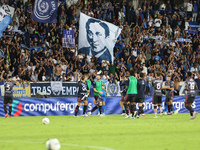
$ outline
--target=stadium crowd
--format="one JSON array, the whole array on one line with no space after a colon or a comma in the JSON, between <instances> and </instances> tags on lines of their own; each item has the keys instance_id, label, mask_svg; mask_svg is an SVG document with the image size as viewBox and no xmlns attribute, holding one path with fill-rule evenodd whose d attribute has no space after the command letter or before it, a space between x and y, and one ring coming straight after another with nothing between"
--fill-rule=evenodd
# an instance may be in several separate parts
<instances>
[{"instance_id":1,"label":"stadium crowd","mask_svg":"<svg viewBox=\"0 0 200 150\"><path fill-rule=\"evenodd\" d=\"M141 71L146 73L147 81L153 80L155 72L160 72L164 79L168 74L172 74L172 80L176 82L177 89L179 82L185 80L187 71L194 72L194 79L200 79L200 35L198 30L191 30L189 23L200 25L200 1L189 1L186 8L178 8L178 5L172 0L166 0L161 5L158 0L148 1L146 0L137 6L133 6L128 0L123 0L123 3L118 3L117 0L66 0L59 1L59 7L57 13L57 23L48 24L38 23L32 19L32 15L34 4L34 0L28 0L25 4L23 0L1 0L0 5L7 4L14 7L15 11L12 22L6 30L3 37L0 40L0 47L4 52L5 57L0 59L0 72L7 70L4 74L4 77L12 75L14 80L21 80L29 82L56 81L77 81L81 74L86 73L91 73L90 80L94 80L96 72L100 70L104 71L104 78L113 83L120 80L129 70L134 70L136 73ZM114 64L82 53L78 51L78 37L79 21L80 11L92 17L110 22L118 26L123 29L118 39L114 48ZM75 30L75 40L76 46L73 48L62 48L63 29L71 30ZM7 49L9 50L10 61L9 68L6 63L7 59ZM30 37L30 49L23 46ZM27 32L26 36L19 31ZM189 39L185 41L176 39ZM147 87L151 85L147 82ZM14 30L18 32L12 32Z\"/></svg>"}]
</instances>

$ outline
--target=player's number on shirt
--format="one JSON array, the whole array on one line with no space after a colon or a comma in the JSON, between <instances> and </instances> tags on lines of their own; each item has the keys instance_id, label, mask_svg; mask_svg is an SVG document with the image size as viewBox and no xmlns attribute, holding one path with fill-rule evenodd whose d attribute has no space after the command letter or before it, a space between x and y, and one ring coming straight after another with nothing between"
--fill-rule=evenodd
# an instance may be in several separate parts
<instances>
[{"instance_id":1,"label":"player's number on shirt","mask_svg":"<svg viewBox=\"0 0 200 150\"><path fill-rule=\"evenodd\" d=\"M189 87L190 85L190 89L193 89L191 90L195 89L195 83L193 82L191 83L190 83Z\"/></svg>"},{"instance_id":2,"label":"player's number on shirt","mask_svg":"<svg viewBox=\"0 0 200 150\"><path fill-rule=\"evenodd\" d=\"M161 88L161 84L159 83L156 85L158 90Z\"/></svg>"},{"instance_id":3,"label":"player's number on shirt","mask_svg":"<svg viewBox=\"0 0 200 150\"><path fill-rule=\"evenodd\" d=\"M6 91L10 91L10 85L7 84L6 87Z\"/></svg>"}]
</instances>

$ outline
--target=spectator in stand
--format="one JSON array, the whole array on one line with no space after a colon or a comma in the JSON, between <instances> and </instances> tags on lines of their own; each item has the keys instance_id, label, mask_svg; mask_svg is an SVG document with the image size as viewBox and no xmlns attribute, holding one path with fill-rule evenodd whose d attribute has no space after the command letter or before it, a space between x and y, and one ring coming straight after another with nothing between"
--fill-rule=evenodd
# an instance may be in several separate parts
<instances>
[{"instance_id":1,"label":"spectator in stand","mask_svg":"<svg viewBox=\"0 0 200 150\"><path fill-rule=\"evenodd\" d=\"M194 9L192 0L189 0L191 1L187 4L186 11L190 12L190 13L187 14L187 17L190 18L192 17L192 13L191 12L196 10L194 10Z\"/></svg>"},{"instance_id":2,"label":"spectator in stand","mask_svg":"<svg viewBox=\"0 0 200 150\"><path fill-rule=\"evenodd\" d=\"M189 22L193 20L194 24L200 24L200 12L196 18L196 12L200 10L199 2L191 1L186 5L187 17L183 8L178 9L178 5L169 0L165 0L163 5L157 0L139 2L138 6L133 6L131 2L125 0L121 4L113 1L103 1L97 0L95 2L88 1L87 6L82 0L76 3L66 2L62 1L58 9L58 23L37 23L31 18L33 10L34 3L30 0L24 3L21 1L9 1L9 5L15 7L14 16L9 28L5 29L4 35L0 40L0 49L2 49L7 56L7 46L10 53L10 67L6 67L6 58L0 59L0 73L5 69L4 78L8 75L13 75L15 80L20 80L24 82L31 80L32 82L60 80L61 81L72 81L77 82L80 75L84 73L89 73L91 81L93 81L98 70L104 71L104 78L114 83L121 76L127 74L129 70L141 71L148 75L152 74L152 78L157 70L164 76L170 73L176 81L176 89L179 85L180 80L185 80L185 74L190 70L195 74L195 78L197 78L200 65L200 46L199 34L187 34L184 30L190 30ZM114 48L114 62L109 64L108 62L82 53L78 51L78 30L80 11L97 19L103 19L114 24L122 29L121 33ZM76 44L74 48L62 48L62 34L63 29L74 30ZM27 50L22 47L25 39L24 34L21 34L12 32L13 29L23 31L27 31L29 34L31 49ZM178 42L177 39L191 39L192 42Z\"/></svg>"}]
</instances>

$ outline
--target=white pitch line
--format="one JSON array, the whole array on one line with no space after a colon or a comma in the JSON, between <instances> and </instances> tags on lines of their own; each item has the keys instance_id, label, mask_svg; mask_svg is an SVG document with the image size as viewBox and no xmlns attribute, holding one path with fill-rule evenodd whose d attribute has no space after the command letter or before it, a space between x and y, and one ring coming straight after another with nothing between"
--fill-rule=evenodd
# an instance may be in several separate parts
<instances>
[{"instance_id":1,"label":"white pitch line","mask_svg":"<svg viewBox=\"0 0 200 150\"><path fill-rule=\"evenodd\" d=\"M85 145L73 144L61 143L61 145L75 146L80 147L92 148L104 150L116 150L114 149L104 147L100 147L96 146Z\"/></svg>"},{"instance_id":2,"label":"white pitch line","mask_svg":"<svg viewBox=\"0 0 200 150\"><path fill-rule=\"evenodd\" d=\"M116 150L114 149L113 149L105 147L92 146L88 145L73 144L63 143L61 143L61 145L68 146L83 147L96 149L107 150ZM9 143L18 143L16 142L21 143L37 144L46 144L43 142L38 142L24 141L20 141L6 140L0 140L0 143L4 143L2 142Z\"/></svg>"}]
</instances>

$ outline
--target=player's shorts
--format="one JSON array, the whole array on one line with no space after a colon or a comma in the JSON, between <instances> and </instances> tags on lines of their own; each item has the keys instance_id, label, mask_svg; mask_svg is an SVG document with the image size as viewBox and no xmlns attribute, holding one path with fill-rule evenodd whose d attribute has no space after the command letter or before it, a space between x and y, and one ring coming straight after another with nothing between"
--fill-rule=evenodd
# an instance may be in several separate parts
<instances>
[{"instance_id":1,"label":"player's shorts","mask_svg":"<svg viewBox=\"0 0 200 150\"><path fill-rule=\"evenodd\" d=\"M121 97L120 101L124 101L124 100L126 93L121 93L122 96Z\"/></svg>"},{"instance_id":2,"label":"player's shorts","mask_svg":"<svg viewBox=\"0 0 200 150\"><path fill-rule=\"evenodd\" d=\"M106 92L103 90L102 89L103 94L101 95L102 99L102 101L106 101Z\"/></svg>"},{"instance_id":3,"label":"player's shorts","mask_svg":"<svg viewBox=\"0 0 200 150\"><path fill-rule=\"evenodd\" d=\"M162 96L153 95L152 99L152 103L155 104L161 104L162 102Z\"/></svg>"},{"instance_id":4,"label":"player's shorts","mask_svg":"<svg viewBox=\"0 0 200 150\"><path fill-rule=\"evenodd\" d=\"M135 96L136 95L132 95L126 94L124 98L124 101L128 102L132 102L130 103L134 102Z\"/></svg>"},{"instance_id":5,"label":"player's shorts","mask_svg":"<svg viewBox=\"0 0 200 150\"><path fill-rule=\"evenodd\" d=\"M103 94L100 96L105 97L106 97L106 92L103 90L102 89Z\"/></svg>"},{"instance_id":6,"label":"player's shorts","mask_svg":"<svg viewBox=\"0 0 200 150\"><path fill-rule=\"evenodd\" d=\"M171 100L173 100L173 94L167 94L166 96L166 100L164 101L169 102Z\"/></svg>"},{"instance_id":7,"label":"player's shorts","mask_svg":"<svg viewBox=\"0 0 200 150\"><path fill-rule=\"evenodd\" d=\"M4 96L4 99L3 104L9 104L7 103L12 104L13 100L13 97L11 96Z\"/></svg>"},{"instance_id":8,"label":"player's shorts","mask_svg":"<svg viewBox=\"0 0 200 150\"><path fill-rule=\"evenodd\" d=\"M150 87L148 86L146 86L146 92L150 92Z\"/></svg>"},{"instance_id":9,"label":"player's shorts","mask_svg":"<svg viewBox=\"0 0 200 150\"><path fill-rule=\"evenodd\" d=\"M195 98L195 96L187 95L186 94L185 101L183 102L188 103L193 103Z\"/></svg>"},{"instance_id":10,"label":"player's shorts","mask_svg":"<svg viewBox=\"0 0 200 150\"><path fill-rule=\"evenodd\" d=\"M144 103L144 98L141 98L135 97L134 102L137 103Z\"/></svg>"},{"instance_id":11,"label":"player's shorts","mask_svg":"<svg viewBox=\"0 0 200 150\"><path fill-rule=\"evenodd\" d=\"M94 96L94 97L96 101L97 106L98 105L100 101L101 103L102 99L102 96L101 95L98 95Z\"/></svg>"},{"instance_id":12,"label":"player's shorts","mask_svg":"<svg viewBox=\"0 0 200 150\"><path fill-rule=\"evenodd\" d=\"M106 101L106 97L102 97L102 101Z\"/></svg>"},{"instance_id":13,"label":"player's shorts","mask_svg":"<svg viewBox=\"0 0 200 150\"><path fill-rule=\"evenodd\" d=\"M80 102L84 101L85 99L86 101L88 96L84 94L80 96L79 95L77 101Z\"/></svg>"}]
</instances>

